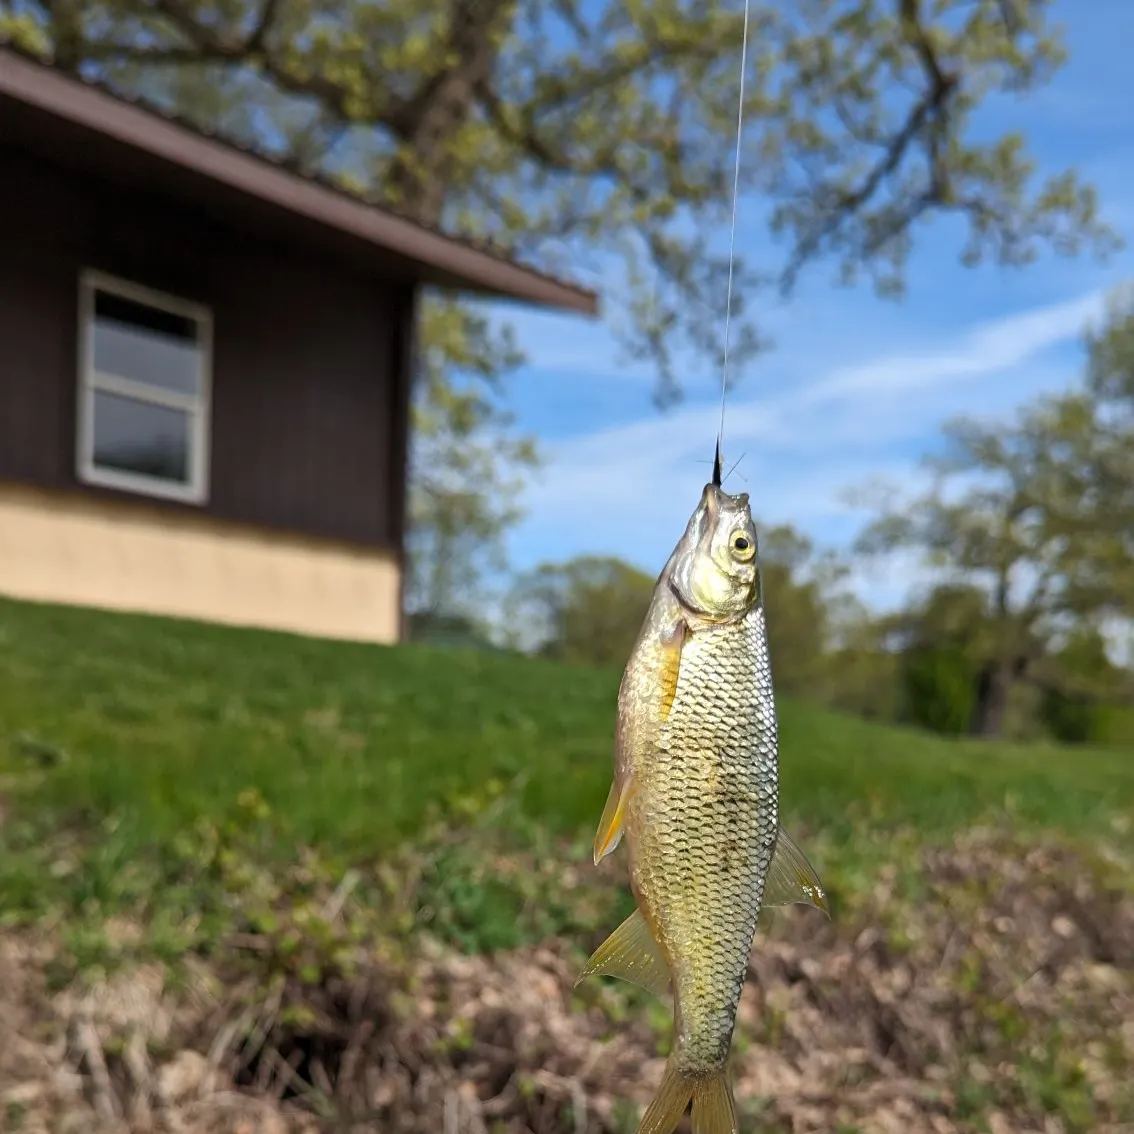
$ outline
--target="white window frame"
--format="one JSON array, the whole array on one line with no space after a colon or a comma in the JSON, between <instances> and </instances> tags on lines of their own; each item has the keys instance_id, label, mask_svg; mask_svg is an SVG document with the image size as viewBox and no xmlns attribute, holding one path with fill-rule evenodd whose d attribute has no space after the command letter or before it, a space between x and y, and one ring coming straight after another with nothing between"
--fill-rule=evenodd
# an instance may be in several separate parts
<instances>
[{"instance_id":1,"label":"white window frame","mask_svg":"<svg viewBox=\"0 0 1134 1134\"><path fill-rule=\"evenodd\" d=\"M79 282L79 340L76 463L78 478L86 484L200 505L208 501L213 347L213 316L210 308L91 269L82 269ZM103 292L194 321L199 328L200 364L197 395L185 394L94 369L95 292ZM185 411L189 421L189 483L181 484L143 474L105 468L94 463L94 394L96 390L127 396L135 400Z\"/></svg>"}]
</instances>

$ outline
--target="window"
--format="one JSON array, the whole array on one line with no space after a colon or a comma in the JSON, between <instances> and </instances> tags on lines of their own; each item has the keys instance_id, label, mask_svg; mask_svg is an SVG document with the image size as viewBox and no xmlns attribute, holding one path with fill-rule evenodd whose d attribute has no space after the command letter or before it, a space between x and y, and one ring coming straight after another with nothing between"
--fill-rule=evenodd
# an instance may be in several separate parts
<instances>
[{"instance_id":1,"label":"window","mask_svg":"<svg viewBox=\"0 0 1134 1134\"><path fill-rule=\"evenodd\" d=\"M208 493L208 441L211 356L211 316L207 309L89 271L80 282L80 360L77 452L79 477L87 483L202 504Z\"/></svg>"}]
</instances>

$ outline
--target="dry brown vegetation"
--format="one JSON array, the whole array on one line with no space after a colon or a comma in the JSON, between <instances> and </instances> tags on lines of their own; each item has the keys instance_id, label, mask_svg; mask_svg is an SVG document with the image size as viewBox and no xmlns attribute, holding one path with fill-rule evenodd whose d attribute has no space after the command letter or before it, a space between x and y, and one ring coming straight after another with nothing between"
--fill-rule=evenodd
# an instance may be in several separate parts
<instances>
[{"instance_id":1,"label":"dry brown vegetation","mask_svg":"<svg viewBox=\"0 0 1134 1134\"><path fill-rule=\"evenodd\" d=\"M659 1080L668 1038L663 1011L624 984L595 981L571 992L579 955L560 940L486 957L462 955L414 937L412 949L367 945L352 976L328 975L312 986L256 968L262 939L237 939L229 955L167 967L138 961L93 982L87 974L54 991L47 979L57 947L46 934L19 933L4 940L0 961L0 1129L23 1134L149 1131L168 1133L378 1131L400 1134L481 1134L504 1130L540 1134L626 1134ZM1134 902L1119 864L1086 860L1052 842L1021 847L974 833L926 854L915 870L887 869L830 924L808 909L786 911L755 948L735 1045L735 1073L745 1132L1112 1132L1134 1129ZM128 938L129 924L109 929Z\"/></svg>"}]
</instances>

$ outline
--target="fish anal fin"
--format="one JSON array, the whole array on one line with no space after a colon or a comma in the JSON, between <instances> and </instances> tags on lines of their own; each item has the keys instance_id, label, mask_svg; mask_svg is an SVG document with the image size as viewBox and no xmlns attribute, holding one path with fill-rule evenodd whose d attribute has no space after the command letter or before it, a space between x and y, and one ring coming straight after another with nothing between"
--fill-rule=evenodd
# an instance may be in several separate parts
<instances>
[{"instance_id":1,"label":"fish anal fin","mask_svg":"<svg viewBox=\"0 0 1134 1134\"><path fill-rule=\"evenodd\" d=\"M633 983L666 1001L670 991L670 975L663 954L640 911L636 909L593 953L576 980L576 985L589 976L602 975L615 977Z\"/></svg>"},{"instance_id":2,"label":"fish anal fin","mask_svg":"<svg viewBox=\"0 0 1134 1134\"><path fill-rule=\"evenodd\" d=\"M820 909L829 919L830 911L826 893L814 869L803 852L784 829L780 827L775 851L765 882L763 906L785 906L793 904L805 904Z\"/></svg>"},{"instance_id":3,"label":"fish anal fin","mask_svg":"<svg viewBox=\"0 0 1134 1134\"><path fill-rule=\"evenodd\" d=\"M632 778L628 777L622 782L617 778L612 783L596 833L593 846L593 860L596 865L605 857L615 850L622 838L626 814L626 809L632 784Z\"/></svg>"}]
</instances>

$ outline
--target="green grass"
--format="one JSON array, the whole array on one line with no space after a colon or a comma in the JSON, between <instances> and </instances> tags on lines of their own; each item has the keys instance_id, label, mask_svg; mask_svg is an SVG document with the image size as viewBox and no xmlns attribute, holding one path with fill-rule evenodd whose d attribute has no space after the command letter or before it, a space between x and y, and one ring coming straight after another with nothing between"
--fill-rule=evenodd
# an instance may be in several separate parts
<instances>
[{"instance_id":1,"label":"green grass","mask_svg":"<svg viewBox=\"0 0 1134 1134\"><path fill-rule=\"evenodd\" d=\"M608 788L617 675L498 654L336 644L276 634L0 601L0 928L36 921L55 936L45 975L55 985L91 980L140 957L165 961L173 983L187 953L223 958L226 975L243 964L264 988L285 976L293 994L285 1013L311 1013L297 992L354 970L360 955L396 956L418 945L410 935L423 926L459 949L482 952L558 935L582 954L629 911L631 900L620 877L564 867L564 856L582 864ZM837 920L866 899L882 864L898 867L880 924L892 950L907 946L925 886L919 850L976 824L1009 825L1024 836L1043 831L1089 846L1104 841L1134 851L1134 752L952 742L785 702L781 707L784 809L831 891ZM1090 1129L1096 1115L1072 1046L1040 1042L1017 1060L1018 1093L1033 1112L1062 1114L1069 1129ZM670 1039L665 1009L634 988L593 988L615 1028L630 1013L654 1012L661 1052ZM962 1080L956 1110L977 1123L996 1098L987 1085ZM353 899L331 915L329 895L350 878ZM261 948L244 952L236 934L256 936Z\"/></svg>"},{"instance_id":2,"label":"green grass","mask_svg":"<svg viewBox=\"0 0 1134 1134\"><path fill-rule=\"evenodd\" d=\"M380 851L419 828L430 803L483 793L487 783L524 775L523 810L557 832L572 833L596 823L609 785L617 674L485 653L344 644L166 620L0 601L0 769L16 773L41 760L49 770L34 795L58 817L118 815L142 846L167 839L198 815L226 808L244 788L258 788L298 842L331 843L348 852ZM964 826L1006 806L1018 822L1091 834L1134 802L1134 755L1119 751L953 742L786 702L781 705L783 798L786 814L827 830L842 831L861 817L941 831Z\"/></svg>"},{"instance_id":3,"label":"green grass","mask_svg":"<svg viewBox=\"0 0 1134 1134\"><path fill-rule=\"evenodd\" d=\"M489 653L351 645L173 621L0 601L0 807L6 795L10 819L0 826L0 858L70 832L81 846L83 878L110 877L162 859L203 816L218 820L237 813L240 794L254 788L270 807L274 826L268 853L291 857L297 844L313 846L339 862L370 860L419 835L438 813L472 815L497 793L515 791L496 824L530 840L532 833L590 838L608 789L617 674ZM822 834L828 864L872 830L874 842L900 827L934 837L993 818L1027 829L1052 828L1076 838L1127 831L1134 794L1134 755L1117 751L952 742L786 702L782 706L782 801L787 824ZM0 874L9 902L22 886L29 901L40 883L33 871ZM139 888L163 885L160 867L136 884Z\"/></svg>"}]
</instances>

